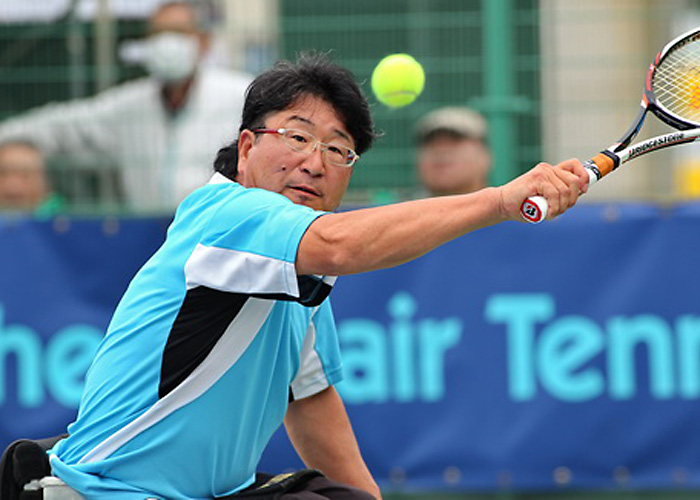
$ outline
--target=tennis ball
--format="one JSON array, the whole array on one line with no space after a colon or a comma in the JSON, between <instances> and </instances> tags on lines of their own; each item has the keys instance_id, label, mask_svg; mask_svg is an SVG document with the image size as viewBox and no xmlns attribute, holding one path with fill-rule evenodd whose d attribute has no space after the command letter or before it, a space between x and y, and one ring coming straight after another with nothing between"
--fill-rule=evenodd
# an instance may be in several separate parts
<instances>
[{"instance_id":1,"label":"tennis ball","mask_svg":"<svg viewBox=\"0 0 700 500\"><path fill-rule=\"evenodd\" d=\"M412 103L422 92L425 82L425 75L422 66L411 56L407 54L392 54L382 59L375 68L372 74L371 81L372 90L379 101L388 107L401 107Z\"/></svg>"}]
</instances>

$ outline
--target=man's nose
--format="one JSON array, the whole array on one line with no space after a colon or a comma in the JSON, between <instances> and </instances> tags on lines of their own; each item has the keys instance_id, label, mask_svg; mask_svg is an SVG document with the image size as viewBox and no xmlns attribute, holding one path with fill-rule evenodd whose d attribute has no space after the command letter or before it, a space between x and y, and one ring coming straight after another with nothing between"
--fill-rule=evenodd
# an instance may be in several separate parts
<instances>
[{"instance_id":1,"label":"man's nose","mask_svg":"<svg viewBox=\"0 0 700 500\"><path fill-rule=\"evenodd\" d=\"M314 176L322 175L324 171L325 167L324 163L322 147L318 144L316 144L312 151L307 155L303 162L301 166L302 169L311 175Z\"/></svg>"}]
</instances>

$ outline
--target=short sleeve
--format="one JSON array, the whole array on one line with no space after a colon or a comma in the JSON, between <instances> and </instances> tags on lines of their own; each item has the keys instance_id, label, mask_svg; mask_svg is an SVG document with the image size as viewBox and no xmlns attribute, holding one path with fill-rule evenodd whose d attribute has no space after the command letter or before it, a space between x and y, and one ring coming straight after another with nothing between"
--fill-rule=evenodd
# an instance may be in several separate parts
<instances>
[{"instance_id":1,"label":"short sleeve","mask_svg":"<svg viewBox=\"0 0 700 500\"><path fill-rule=\"evenodd\" d=\"M342 365L337 333L330 303L327 299L318 307L313 316L304 340L302 349L299 369L291 385L292 397L296 400L311 396L342 380Z\"/></svg>"},{"instance_id":2,"label":"short sleeve","mask_svg":"<svg viewBox=\"0 0 700 500\"><path fill-rule=\"evenodd\" d=\"M312 222L326 213L295 204L281 195L263 190L239 188L237 195L217 211L207 225L185 266L187 289L204 286L223 291L242 293L253 295L278 295L299 298L300 292L295 267L295 262L299 244L304 234Z\"/></svg>"}]
</instances>

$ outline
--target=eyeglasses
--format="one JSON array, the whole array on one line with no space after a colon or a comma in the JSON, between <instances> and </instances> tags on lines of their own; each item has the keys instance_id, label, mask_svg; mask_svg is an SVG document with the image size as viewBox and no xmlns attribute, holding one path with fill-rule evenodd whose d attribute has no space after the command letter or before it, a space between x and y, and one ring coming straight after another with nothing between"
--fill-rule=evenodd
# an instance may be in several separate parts
<instances>
[{"instance_id":1,"label":"eyeglasses","mask_svg":"<svg viewBox=\"0 0 700 500\"><path fill-rule=\"evenodd\" d=\"M353 150L345 146L334 144L323 143L310 133L295 129L288 129L284 128L276 129L272 129L260 128L251 131L256 134L276 134L280 136L286 146L295 151L310 154L320 145L323 160L335 166L346 167L352 167L359 158L359 155Z\"/></svg>"}]
</instances>

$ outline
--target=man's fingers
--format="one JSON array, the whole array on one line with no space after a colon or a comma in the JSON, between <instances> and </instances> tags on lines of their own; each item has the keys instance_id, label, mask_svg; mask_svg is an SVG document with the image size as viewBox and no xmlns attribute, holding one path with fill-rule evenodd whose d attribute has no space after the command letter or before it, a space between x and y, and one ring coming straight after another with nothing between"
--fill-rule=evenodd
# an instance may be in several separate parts
<instances>
[{"instance_id":1,"label":"man's fingers","mask_svg":"<svg viewBox=\"0 0 700 500\"><path fill-rule=\"evenodd\" d=\"M588 189L589 183L589 177L588 173L582 163L577 159L569 159L556 166L561 170L570 172L576 176L580 182L579 183L579 189L581 193L585 193Z\"/></svg>"},{"instance_id":2,"label":"man's fingers","mask_svg":"<svg viewBox=\"0 0 700 500\"><path fill-rule=\"evenodd\" d=\"M561 214L565 210L569 207L568 197L569 187L559 175L555 174L549 178L548 183L544 186L543 193L549 204L548 218L554 218Z\"/></svg>"},{"instance_id":3,"label":"man's fingers","mask_svg":"<svg viewBox=\"0 0 700 500\"><path fill-rule=\"evenodd\" d=\"M544 164L540 166L544 176L543 183L540 188L543 196L547 199L550 209L548 218L554 218L570 208L575 204L579 196L587 187L588 179L588 175L583 167L578 160L568 160L555 166Z\"/></svg>"},{"instance_id":4,"label":"man's fingers","mask_svg":"<svg viewBox=\"0 0 700 500\"><path fill-rule=\"evenodd\" d=\"M560 197L562 201L562 208L567 209L574 205L582 191L581 187L580 178L575 173L560 170L558 171L559 179L564 185L560 185Z\"/></svg>"}]
</instances>

